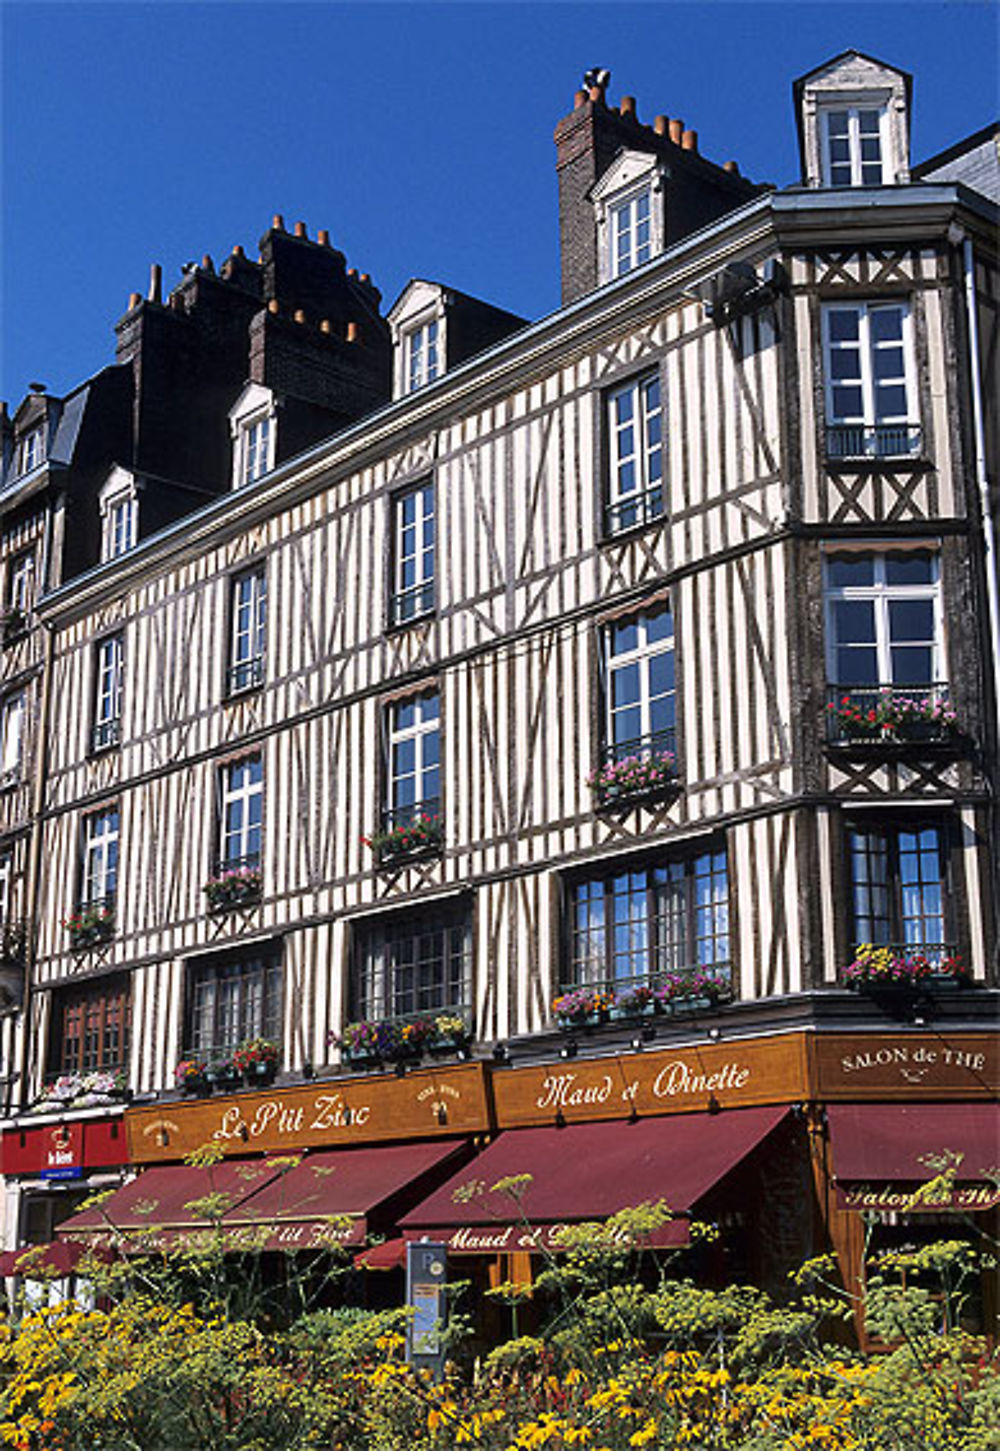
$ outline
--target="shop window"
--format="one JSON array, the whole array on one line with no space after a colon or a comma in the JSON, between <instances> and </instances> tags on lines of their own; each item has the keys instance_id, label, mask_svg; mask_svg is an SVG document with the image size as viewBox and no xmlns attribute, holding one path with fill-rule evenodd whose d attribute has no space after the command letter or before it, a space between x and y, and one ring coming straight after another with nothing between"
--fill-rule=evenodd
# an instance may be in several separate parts
<instances>
[{"instance_id":1,"label":"shop window","mask_svg":"<svg viewBox=\"0 0 1000 1451\"><path fill-rule=\"evenodd\" d=\"M613 390L607 399L609 460L608 493L605 514L605 533L611 535L652 522L663 515L665 507L663 468L663 432L660 376L652 371Z\"/></svg>"},{"instance_id":2,"label":"shop window","mask_svg":"<svg viewBox=\"0 0 1000 1451\"><path fill-rule=\"evenodd\" d=\"M230 661L228 675L228 694L233 695L261 687L264 678L267 614L267 583L265 569L259 569L236 577L232 586L231 613Z\"/></svg>"},{"instance_id":3,"label":"shop window","mask_svg":"<svg viewBox=\"0 0 1000 1451\"><path fill-rule=\"evenodd\" d=\"M130 996L128 979L120 977L91 980L88 984L56 989L52 995L50 1050L47 1065L47 1077L51 1079L63 1074L122 1070L127 1066L130 1018Z\"/></svg>"},{"instance_id":4,"label":"shop window","mask_svg":"<svg viewBox=\"0 0 1000 1451\"><path fill-rule=\"evenodd\" d=\"M956 954L948 877L947 836L943 823L902 821L876 822L860 819L848 824L847 837L851 901L851 942L854 949L863 944L897 947L905 955L919 953L933 961Z\"/></svg>"},{"instance_id":5,"label":"shop window","mask_svg":"<svg viewBox=\"0 0 1000 1451\"><path fill-rule=\"evenodd\" d=\"M671 974L692 975L700 971L722 985L730 985L729 891L726 852L721 848L670 859L609 870L571 882L568 893L569 941L567 986L596 988L618 993L631 986L659 984Z\"/></svg>"},{"instance_id":6,"label":"shop window","mask_svg":"<svg viewBox=\"0 0 1000 1451\"><path fill-rule=\"evenodd\" d=\"M433 483L427 482L396 495L392 500L393 584L389 615L391 625L401 625L431 613L435 606L435 504Z\"/></svg>"},{"instance_id":7,"label":"shop window","mask_svg":"<svg viewBox=\"0 0 1000 1451\"><path fill-rule=\"evenodd\" d=\"M261 860L263 789L263 772L261 756L253 755L228 764L222 769L220 781L221 803L219 864L221 871L259 868Z\"/></svg>"},{"instance_id":8,"label":"shop window","mask_svg":"<svg viewBox=\"0 0 1000 1451\"><path fill-rule=\"evenodd\" d=\"M605 763L619 763L631 758L650 760L674 756L676 749L676 698L673 619L669 605L665 601L638 613L615 620L605 627L603 645L605 711L603 755Z\"/></svg>"},{"instance_id":9,"label":"shop window","mask_svg":"<svg viewBox=\"0 0 1000 1451\"><path fill-rule=\"evenodd\" d=\"M5 697L0 708L0 787L14 785L21 779L26 711L26 694L22 691Z\"/></svg>"},{"instance_id":10,"label":"shop window","mask_svg":"<svg viewBox=\"0 0 1000 1451\"><path fill-rule=\"evenodd\" d=\"M471 921L466 901L450 906L440 906L432 911L383 919L376 924L359 926L355 939L350 1001L352 1019L377 1019L405 1017L446 1011L467 1016L471 998Z\"/></svg>"},{"instance_id":11,"label":"shop window","mask_svg":"<svg viewBox=\"0 0 1000 1451\"><path fill-rule=\"evenodd\" d=\"M904 302L854 302L825 305L822 312L826 417L826 452L828 460L912 457L922 452L922 433L917 417L917 402L912 350L910 307Z\"/></svg>"},{"instance_id":12,"label":"shop window","mask_svg":"<svg viewBox=\"0 0 1000 1451\"><path fill-rule=\"evenodd\" d=\"M119 743L121 730L123 663L123 638L121 633L104 638L95 646L94 687L94 712L91 739L91 750L96 753Z\"/></svg>"},{"instance_id":13,"label":"shop window","mask_svg":"<svg viewBox=\"0 0 1000 1451\"><path fill-rule=\"evenodd\" d=\"M200 1059L229 1058L239 1045L251 1039L261 1037L277 1043L281 1038L282 994L282 969L279 955L271 949L189 964L187 978L187 1006L184 1039L186 1051Z\"/></svg>"}]
</instances>

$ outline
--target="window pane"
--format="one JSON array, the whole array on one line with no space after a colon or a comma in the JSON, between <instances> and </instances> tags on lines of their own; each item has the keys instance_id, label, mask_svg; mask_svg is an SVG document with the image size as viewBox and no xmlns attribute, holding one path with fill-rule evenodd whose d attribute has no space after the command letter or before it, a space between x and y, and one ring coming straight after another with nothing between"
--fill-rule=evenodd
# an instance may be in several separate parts
<instances>
[{"instance_id":1,"label":"window pane","mask_svg":"<svg viewBox=\"0 0 1000 1451\"><path fill-rule=\"evenodd\" d=\"M874 643L876 639L875 614L874 602L867 600L835 600L832 606L832 616L837 644L854 643Z\"/></svg>"},{"instance_id":2,"label":"window pane","mask_svg":"<svg viewBox=\"0 0 1000 1451\"><path fill-rule=\"evenodd\" d=\"M832 341L858 341L860 337L860 311L856 308L829 308L827 315L829 335Z\"/></svg>"},{"instance_id":3,"label":"window pane","mask_svg":"<svg viewBox=\"0 0 1000 1451\"><path fill-rule=\"evenodd\" d=\"M930 553L921 552L887 554L885 562L886 578L889 584L934 584L936 576L936 556Z\"/></svg>"},{"instance_id":4,"label":"window pane","mask_svg":"<svg viewBox=\"0 0 1000 1451\"><path fill-rule=\"evenodd\" d=\"M863 587L874 583L874 557L869 555L842 555L828 557L827 574L829 584L836 587Z\"/></svg>"},{"instance_id":5,"label":"window pane","mask_svg":"<svg viewBox=\"0 0 1000 1451\"><path fill-rule=\"evenodd\" d=\"M934 606L931 600L911 600L889 601L890 634L894 643L905 641L928 641L934 638Z\"/></svg>"}]
</instances>

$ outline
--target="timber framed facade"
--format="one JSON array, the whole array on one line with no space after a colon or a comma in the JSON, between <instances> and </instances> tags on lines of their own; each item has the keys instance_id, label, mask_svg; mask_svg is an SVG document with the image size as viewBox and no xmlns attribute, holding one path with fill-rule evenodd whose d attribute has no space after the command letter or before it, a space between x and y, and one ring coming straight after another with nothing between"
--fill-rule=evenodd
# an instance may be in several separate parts
<instances>
[{"instance_id":1,"label":"timber framed facade","mask_svg":"<svg viewBox=\"0 0 1000 1451\"><path fill-rule=\"evenodd\" d=\"M989 633L989 487L996 488L994 397L998 278L995 202L940 176L930 183L768 193L749 186L643 265L502 341L141 541L135 550L48 587L36 606L41 630L4 651L4 690L38 677L30 715L36 773L0 797L4 837L31 927L24 1006L2 1020L15 1131L65 1061L66 1010L82 1002L99 1037L93 1069L120 1069L146 1117L174 1098L177 1062L255 1036L277 1041L279 1085L348 1073L336 1041L361 1008L385 1020L443 1011L462 1018L468 1050L495 1073L566 1053L621 1054L635 1026L623 1017L569 1035L555 1005L561 993L659 988L671 973L712 979L688 1015L673 1009L645 1025L678 1050L715 1037L779 1042L784 1033L908 1033L943 1011L951 1034L985 1033L997 1002L996 642ZM967 983L903 1007L850 994L843 972L867 941L962 964ZM94 750L98 643L121 640L117 729ZM898 391L880 417L830 397L835 386L890 387ZM127 1053L108 1018L107 991L129 1019ZM819 1097L809 1072L796 1068L787 1100ZM909 698L885 730L865 727L865 715ZM576 103L599 120L603 90ZM418 591L420 608L399 610L400 591Z\"/></svg>"}]
</instances>

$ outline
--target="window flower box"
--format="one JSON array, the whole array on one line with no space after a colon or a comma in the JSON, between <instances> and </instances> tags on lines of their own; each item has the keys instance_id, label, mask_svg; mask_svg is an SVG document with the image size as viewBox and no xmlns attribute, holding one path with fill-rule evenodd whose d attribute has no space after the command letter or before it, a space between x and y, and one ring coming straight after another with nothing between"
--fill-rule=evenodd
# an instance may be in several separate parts
<instances>
[{"instance_id":1,"label":"window flower box","mask_svg":"<svg viewBox=\"0 0 1000 1451\"><path fill-rule=\"evenodd\" d=\"M614 1005L610 1014L612 1018L629 1021L652 1016L662 1010L654 988L650 985L638 985L626 989L615 995Z\"/></svg>"},{"instance_id":2,"label":"window flower box","mask_svg":"<svg viewBox=\"0 0 1000 1451\"><path fill-rule=\"evenodd\" d=\"M610 1013L615 1004L614 993L602 989L578 988L555 998L552 1005L552 1011L559 1025L565 1029L595 1026L609 1021Z\"/></svg>"},{"instance_id":3,"label":"window flower box","mask_svg":"<svg viewBox=\"0 0 1000 1451\"><path fill-rule=\"evenodd\" d=\"M63 926L67 929L72 950L83 951L100 946L110 940L114 933L115 917L114 908L111 904L95 904L81 906L75 913L63 920Z\"/></svg>"},{"instance_id":4,"label":"window flower box","mask_svg":"<svg viewBox=\"0 0 1000 1451\"><path fill-rule=\"evenodd\" d=\"M11 644L26 634L29 626L29 620L25 611L15 607L12 607L0 613L0 640L4 646Z\"/></svg>"},{"instance_id":5,"label":"window flower box","mask_svg":"<svg viewBox=\"0 0 1000 1451\"><path fill-rule=\"evenodd\" d=\"M600 804L608 805L659 796L676 784L677 775L675 754L671 751L659 749L641 752L606 761L587 777L587 784L595 793Z\"/></svg>"},{"instance_id":6,"label":"window flower box","mask_svg":"<svg viewBox=\"0 0 1000 1451\"><path fill-rule=\"evenodd\" d=\"M248 1086L263 1086L273 1082L277 1072L279 1055L278 1045L272 1041L262 1038L255 1038L246 1042L236 1049L233 1058L234 1067L243 1077Z\"/></svg>"},{"instance_id":7,"label":"window flower box","mask_svg":"<svg viewBox=\"0 0 1000 1451\"><path fill-rule=\"evenodd\" d=\"M190 1058L179 1061L175 1069L175 1085L185 1093L193 1095L206 1095L211 1093L213 1087L206 1077L206 1065L203 1060L196 1058Z\"/></svg>"},{"instance_id":8,"label":"window flower box","mask_svg":"<svg viewBox=\"0 0 1000 1451\"><path fill-rule=\"evenodd\" d=\"M673 1014L711 1009L732 999L732 988L727 975L701 969L667 974L656 990L656 997L662 1011Z\"/></svg>"},{"instance_id":9,"label":"window flower box","mask_svg":"<svg viewBox=\"0 0 1000 1451\"><path fill-rule=\"evenodd\" d=\"M63 1074L44 1086L41 1097L33 1104L30 1111L38 1114L59 1113L69 1109L104 1106L120 1103L128 1097L124 1070L96 1070L85 1074L77 1072Z\"/></svg>"},{"instance_id":10,"label":"window flower box","mask_svg":"<svg viewBox=\"0 0 1000 1451\"><path fill-rule=\"evenodd\" d=\"M971 982L971 972L959 955L948 950L922 949L887 945L861 944L857 949L855 959L843 971L843 984L854 991L883 992L911 992L943 987L947 989L967 985Z\"/></svg>"},{"instance_id":11,"label":"window flower box","mask_svg":"<svg viewBox=\"0 0 1000 1451\"><path fill-rule=\"evenodd\" d=\"M432 1056L443 1057L451 1055L467 1053L470 1045L470 1035L465 1020L460 1016L452 1014L441 1014L431 1020L432 1029L426 1041L426 1049Z\"/></svg>"},{"instance_id":12,"label":"window flower box","mask_svg":"<svg viewBox=\"0 0 1000 1451\"><path fill-rule=\"evenodd\" d=\"M215 1059L206 1066L205 1076L208 1083L221 1092L231 1092L243 1086L243 1076L231 1058Z\"/></svg>"},{"instance_id":13,"label":"window flower box","mask_svg":"<svg viewBox=\"0 0 1000 1451\"><path fill-rule=\"evenodd\" d=\"M394 824L361 840L372 849L379 865L387 865L438 853L442 850L444 834L442 818L438 815L420 813L408 821Z\"/></svg>"},{"instance_id":14,"label":"window flower box","mask_svg":"<svg viewBox=\"0 0 1000 1451\"><path fill-rule=\"evenodd\" d=\"M225 912L256 904L260 899L262 891L262 872L259 866L238 866L230 868L223 867L217 875L209 879L203 887L211 912Z\"/></svg>"},{"instance_id":15,"label":"window flower box","mask_svg":"<svg viewBox=\"0 0 1000 1451\"><path fill-rule=\"evenodd\" d=\"M872 689L847 688L835 690L827 706L830 738L834 743L859 742L893 745L931 741L942 742L951 739L958 731L957 715L942 686L901 688L887 687Z\"/></svg>"}]
</instances>

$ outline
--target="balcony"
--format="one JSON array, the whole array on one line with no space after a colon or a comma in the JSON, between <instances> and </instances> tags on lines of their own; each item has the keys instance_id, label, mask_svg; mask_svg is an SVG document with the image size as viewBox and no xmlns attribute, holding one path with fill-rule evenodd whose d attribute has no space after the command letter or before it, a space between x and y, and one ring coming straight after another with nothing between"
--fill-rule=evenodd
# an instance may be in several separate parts
<instances>
[{"instance_id":1,"label":"balcony","mask_svg":"<svg viewBox=\"0 0 1000 1451\"><path fill-rule=\"evenodd\" d=\"M672 727L651 735L606 745L601 752L601 764L587 779L587 783L595 793L600 807L626 806L646 800L661 799L677 786L676 730Z\"/></svg>"},{"instance_id":2,"label":"balcony","mask_svg":"<svg viewBox=\"0 0 1000 1451\"><path fill-rule=\"evenodd\" d=\"M118 745L121 739L121 720L117 716L95 723L91 733L91 753L96 754Z\"/></svg>"},{"instance_id":3,"label":"balcony","mask_svg":"<svg viewBox=\"0 0 1000 1451\"><path fill-rule=\"evenodd\" d=\"M264 684L264 657L259 655L232 664L227 673L227 695L231 697L258 689Z\"/></svg>"},{"instance_id":4,"label":"balcony","mask_svg":"<svg viewBox=\"0 0 1000 1451\"><path fill-rule=\"evenodd\" d=\"M379 865L387 866L437 855L443 848L444 831L440 799L436 797L385 810L381 829L365 840L374 852Z\"/></svg>"},{"instance_id":5,"label":"balcony","mask_svg":"<svg viewBox=\"0 0 1000 1451\"><path fill-rule=\"evenodd\" d=\"M870 425L828 425L826 429L826 457L828 461L860 461L885 460L897 458L910 459L920 457L923 450L922 428L919 424L909 423Z\"/></svg>"},{"instance_id":6,"label":"balcony","mask_svg":"<svg viewBox=\"0 0 1000 1451\"><path fill-rule=\"evenodd\" d=\"M394 627L404 625L433 613L435 606L435 590L434 581L430 580L398 592L391 596L389 607L389 624Z\"/></svg>"},{"instance_id":7,"label":"balcony","mask_svg":"<svg viewBox=\"0 0 1000 1451\"><path fill-rule=\"evenodd\" d=\"M956 714L950 703L947 683L900 686L892 685L832 685L827 690L827 739L830 746L847 747L895 748L931 744L943 745L953 742L959 734Z\"/></svg>"},{"instance_id":8,"label":"balcony","mask_svg":"<svg viewBox=\"0 0 1000 1451\"><path fill-rule=\"evenodd\" d=\"M665 511L663 485L659 484L643 492L629 495L605 506L604 518L605 536L611 537L652 523L662 518Z\"/></svg>"}]
</instances>

